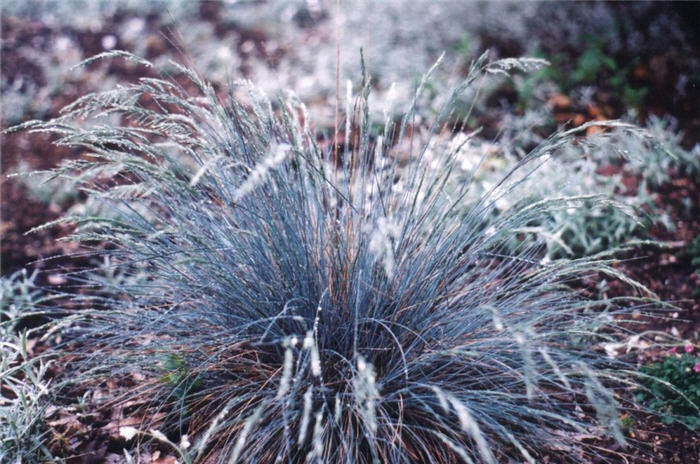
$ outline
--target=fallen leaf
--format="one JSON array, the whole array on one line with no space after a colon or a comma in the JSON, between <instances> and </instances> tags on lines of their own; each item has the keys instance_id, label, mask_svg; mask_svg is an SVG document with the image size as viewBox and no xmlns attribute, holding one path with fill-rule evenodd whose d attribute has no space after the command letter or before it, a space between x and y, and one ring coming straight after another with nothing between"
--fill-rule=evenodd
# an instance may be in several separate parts
<instances>
[{"instance_id":1,"label":"fallen leaf","mask_svg":"<svg viewBox=\"0 0 700 464\"><path fill-rule=\"evenodd\" d=\"M555 109L563 109L567 108L571 106L571 102L570 98L562 94L558 94L551 97L549 101Z\"/></svg>"}]
</instances>

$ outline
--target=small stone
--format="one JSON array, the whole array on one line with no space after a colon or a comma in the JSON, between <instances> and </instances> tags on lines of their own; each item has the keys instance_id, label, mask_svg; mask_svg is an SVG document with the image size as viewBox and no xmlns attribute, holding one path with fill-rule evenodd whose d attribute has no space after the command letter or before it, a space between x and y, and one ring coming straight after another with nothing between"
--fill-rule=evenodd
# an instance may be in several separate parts
<instances>
[{"instance_id":1,"label":"small stone","mask_svg":"<svg viewBox=\"0 0 700 464\"><path fill-rule=\"evenodd\" d=\"M125 439L126 441L130 441L136 434L137 436L138 430L135 428L130 426L126 426L124 427L120 427L119 430L119 435Z\"/></svg>"},{"instance_id":2,"label":"small stone","mask_svg":"<svg viewBox=\"0 0 700 464\"><path fill-rule=\"evenodd\" d=\"M113 35L107 35L102 38L101 43L104 50L113 50L117 43L117 38Z\"/></svg>"}]
</instances>

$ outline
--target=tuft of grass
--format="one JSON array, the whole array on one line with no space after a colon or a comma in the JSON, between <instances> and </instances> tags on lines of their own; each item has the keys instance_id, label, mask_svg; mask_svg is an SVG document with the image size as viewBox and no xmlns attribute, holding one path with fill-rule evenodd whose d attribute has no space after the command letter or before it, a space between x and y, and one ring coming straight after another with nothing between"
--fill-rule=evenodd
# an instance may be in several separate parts
<instances>
[{"instance_id":1,"label":"tuft of grass","mask_svg":"<svg viewBox=\"0 0 700 464\"><path fill-rule=\"evenodd\" d=\"M178 67L180 79L146 78L110 91L83 96L52 121L26 123L22 128L59 135L58 143L88 151L92 160L68 163L56 174L73 175L110 213L67 217L76 225L75 236L125 273L141 273L126 286L103 286L99 309L82 310L83 326L66 345L79 357L68 374L82 386L138 375L138 385L114 393L114 403L143 405L153 419L142 421L141 435L189 445L177 449L186 462L470 462L537 461L545 454L565 453L567 459L584 461L597 452L575 437L608 431L624 444L616 391L633 382L622 361L605 356L601 343L614 340L627 313L648 308L643 299L622 306L619 300L585 300L567 284L574 279L602 272L622 278L602 256L544 263L545 245L528 239L513 247L518 231L556 210L575 206L582 198L556 197L517 205L493 217L497 202L592 125L555 133L521 159L475 201L464 207L471 180L446 190L455 170L455 151L439 152L438 169L427 169L426 151L441 124L420 128L418 100L427 77L418 85L413 102L397 122L388 119L379 136L370 124L366 78L344 116L345 144L322 149L303 106L292 98L270 102L248 83L235 82L224 96L188 68ZM534 60L489 61L485 54L473 63L467 79L447 97L435 121L448 121L453 103L485 74L532 67ZM120 117L121 124L101 125L105 115ZM631 128L621 123L608 122L607 126ZM586 201L609 203L592 195Z\"/></svg>"}]
</instances>

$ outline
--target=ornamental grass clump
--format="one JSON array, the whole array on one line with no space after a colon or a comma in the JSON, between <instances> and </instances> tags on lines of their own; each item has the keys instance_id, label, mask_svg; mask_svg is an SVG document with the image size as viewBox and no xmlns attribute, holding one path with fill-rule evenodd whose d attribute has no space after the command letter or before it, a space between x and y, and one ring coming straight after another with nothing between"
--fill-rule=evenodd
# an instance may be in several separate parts
<instances>
[{"instance_id":1,"label":"ornamental grass clump","mask_svg":"<svg viewBox=\"0 0 700 464\"><path fill-rule=\"evenodd\" d=\"M96 214L66 218L76 225L75 236L119 268L145 276L122 286L103 286L94 309L80 309L83 320L64 347L73 353L68 375L81 387L103 385L108 379L128 386L100 400L142 418L137 432L128 426L124 437L154 438L177 446L182 459L189 462L310 462L353 463L538 461L542 455L562 453L567 459L585 461L597 448L587 448L581 437L610 433L624 443L619 423L617 389L630 385L624 362L605 356L600 343L616 338L622 329L616 326L631 309L613 300L585 301L567 284L581 276L615 272L602 257L541 263L543 247L528 239L513 250L514 232L557 208L566 208L579 199L554 198L512 208L492 219L495 201L533 170L587 129L556 133L531 152L465 212L461 203L471 186L467 180L456 189L444 189L454 170L454 152L442 153L442 170L425 169L425 151L440 125L421 127L415 101L398 121L388 120L381 131L369 123L367 80L345 106L344 125L322 146L301 104L291 98L270 102L247 83L234 83L225 97L190 70L180 66L178 79L151 78L79 99L53 121L28 123L25 128L57 134L60 142L90 155L61 167L56 174L74 176L102 206ZM448 98L435 120L448 121L452 102L484 74L540 64L527 59L489 62L484 55L472 65L468 79ZM121 57L147 65L146 61L121 53Z\"/></svg>"}]
</instances>

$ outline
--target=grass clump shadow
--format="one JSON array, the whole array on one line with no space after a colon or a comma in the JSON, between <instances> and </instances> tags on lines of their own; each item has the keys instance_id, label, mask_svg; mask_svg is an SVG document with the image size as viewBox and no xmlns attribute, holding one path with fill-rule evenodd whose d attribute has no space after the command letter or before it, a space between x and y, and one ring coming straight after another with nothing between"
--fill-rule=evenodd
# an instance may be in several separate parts
<instances>
[{"instance_id":1,"label":"grass clump shadow","mask_svg":"<svg viewBox=\"0 0 700 464\"><path fill-rule=\"evenodd\" d=\"M53 121L23 124L24 129L58 134L60 143L87 152L89 156L62 166L55 174L73 176L101 206L96 214L80 214L62 220L76 224L75 237L89 245L108 243L94 250L127 274L133 269L142 277L105 289L95 310L81 309L82 325L65 347L79 358L68 366L75 383L85 386L138 374L136 386L114 392L108 404L138 404L145 413L139 436L161 437L166 443L188 443L178 453L187 462L504 462L510 459L534 462L547 453L584 461L597 451L579 438L610 433L623 444L617 390L633 383L624 362L606 356L601 346L620 335L625 314L650 307L642 298L632 305L615 300L593 301L581 298L567 283L584 275L607 273L621 278L605 255L573 260L542 261L544 246L531 239L512 246L518 231L553 211L586 201L607 203L596 196L551 198L515 207L494 217L495 203L569 143L585 143L578 138L591 124L556 133L529 153L476 201L464 202L470 191L469 180L445 189L453 174L455 152L439 153L443 169L425 169L425 152L459 95L486 74L540 66L538 60L514 59L489 62L485 54L473 63L468 77L447 99L428 130L416 124L421 83L412 103L398 122L388 120L379 136L370 130L366 81L345 111L344 142L322 149L303 106L292 98L270 102L248 83L234 83L225 97L185 66L177 69L187 79L153 78L78 99ZM591 123L635 130L623 123Z\"/></svg>"}]
</instances>

